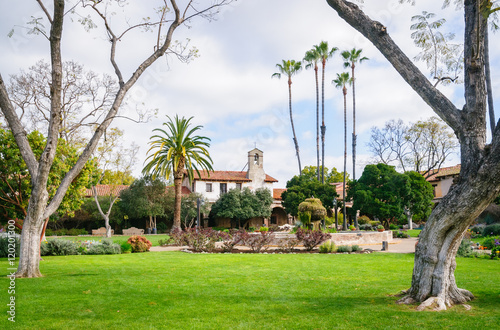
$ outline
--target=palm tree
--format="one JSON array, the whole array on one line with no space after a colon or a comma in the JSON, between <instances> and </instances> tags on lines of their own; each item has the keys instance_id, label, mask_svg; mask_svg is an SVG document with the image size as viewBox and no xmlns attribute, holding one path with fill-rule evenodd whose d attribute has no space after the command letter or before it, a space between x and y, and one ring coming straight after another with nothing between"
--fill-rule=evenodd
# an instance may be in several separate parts
<instances>
[{"instance_id":1,"label":"palm tree","mask_svg":"<svg viewBox=\"0 0 500 330\"><path fill-rule=\"evenodd\" d=\"M320 158L319 135L319 93L318 70L318 63L321 59L320 55L316 47L315 47L305 53L304 61L309 63L304 67L307 69L313 67L315 72L316 90L316 132L317 154L317 178L320 182L320 164L319 162Z\"/></svg>"},{"instance_id":2,"label":"palm tree","mask_svg":"<svg viewBox=\"0 0 500 330\"><path fill-rule=\"evenodd\" d=\"M210 138L194 135L203 126L190 127L190 123L193 117L186 119L184 117L180 118L176 115L173 120L167 115L168 122L162 124L167 126L167 130L157 128L152 131L159 133L151 136L149 144L151 145L148 154L152 151L155 151L145 159L147 163L142 172L145 174L151 174L154 178L157 176L168 178L173 173L175 192L174 217L172 230L180 229L181 219L181 185L186 171L189 179L191 183L195 170L200 177L199 169L207 171L213 171L212 165L213 163L208 151Z\"/></svg>"},{"instance_id":3,"label":"palm tree","mask_svg":"<svg viewBox=\"0 0 500 330\"><path fill-rule=\"evenodd\" d=\"M305 66L307 70L308 68L314 67L315 74L316 88L316 131L317 153L317 178L320 182L320 165L319 161L320 157L319 136L319 131L320 127L319 122L319 93L318 70L318 63L321 59L320 53L318 52L316 47L314 47L305 53L304 61L309 63Z\"/></svg>"},{"instance_id":4,"label":"palm tree","mask_svg":"<svg viewBox=\"0 0 500 330\"><path fill-rule=\"evenodd\" d=\"M351 76L352 82L353 108L353 121L352 146L353 172L353 179L356 179L355 173L356 155L356 142L357 138L355 130L356 124L356 114L355 91L355 66L357 62L361 63L362 62L369 59L366 57L361 57L362 49L358 50L354 48L350 51L342 51L341 55L344 61L344 67L346 68L351 67L352 72Z\"/></svg>"},{"instance_id":5,"label":"palm tree","mask_svg":"<svg viewBox=\"0 0 500 330\"><path fill-rule=\"evenodd\" d=\"M325 73L326 61L333 56L333 54L339 49L334 47L330 49L327 42L323 41L318 45L314 46L317 52L319 53L322 65L322 124L321 128L322 150L322 166L321 164L322 171L321 178L321 182L324 183L324 150L325 136L326 128L324 120L324 87Z\"/></svg>"},{"instance_id":6,"label":"palm tree","mask_svg":"<svg viewBox=\"0 0 500 330\"><path fill-rule=\"evenodd\" d=\"M347 92L346 84L352 84L352 80L349 76L349 72L344 72L337 75L337 79L333 80L332 83L334 83L337 88L342 88L343 95L344 101L344 161L343 184L343 215L344 213L343 229L347 230L346 204L346 170L347 148L347 100L346 96Z\"/></svg>"},{"instance_id":7,"label":"palm tree","mask_svg":"<svg viewBox=\"0 0 500 330\"><path fill-rule=\"evenodd\" d=\"M296 154L298 160L299 172L300 176L302 171L301 168L301 164L300 160L298 140L297 140L293 122L292 103L291 84L292 86L292 76L299 72L302 68L302 65L300 61L296 62L295 60L282 60L282 64L276 64L277 69L278 67L279 72L273 74L272 77L276 77L280 79L282 74L288 76L289 98L289 111L294 144L295 144Z\"/></svg>"}]
</instances>

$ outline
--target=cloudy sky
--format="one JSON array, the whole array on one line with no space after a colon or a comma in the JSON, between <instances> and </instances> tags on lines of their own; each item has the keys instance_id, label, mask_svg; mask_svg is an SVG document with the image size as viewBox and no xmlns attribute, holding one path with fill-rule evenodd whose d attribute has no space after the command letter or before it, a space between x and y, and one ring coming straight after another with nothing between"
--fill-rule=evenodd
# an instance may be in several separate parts
<instances>
[{"instance_id":1,"label":"cloudy sky","mask_svg":"<svg viewBox=\"0 0 500 330\"><path fill-rule=\"evenodd\" d=\"M136 124L126 120L116 120L113 125L125 129L124 144L135 142L141 148L134 174L138 176L143 165L152 129L161 126L167 115L194 116L194 123L204 126L200 133L212 139L210 151L214 162L214 168L220 170L242 170L246 163L246 153L255 146L264 151L264 166L267 173L279 180L278 187L284 187L287 180L298 173L288 111L288 90L286 78L271 80L271 75L277 71L275 65L285 59L301 60L308 49L324 40L341 50L360 48L370 60L358 66L356 73L358 153L357 176L361 174L363 166L370 161L371 156L366 147L371 127L380 126L390 119L401 119L407 122L427 119L434 113L403 80L373 46L349 26L322 0L239 0L223 9L214 22L198 19L177 30L174 39L181 41L190 38L190 44L198 49L200 56L187 64L170 57L162 58L148 70L132 90L128 101L121 111L130 115L135 107L158 109L158 116L146 124ZM48 42L40 36L27 35L21 26L32 17L43 17L35 0L0 2L0 46L2 50L0 72L4 78L28 68L41 58L49 59ZM447 19L446 31L455 31L457 43L462 39L463 14L453 8L441 9L442 1L418 0L417 6L399 5L397 0L389 1L366 0L363 6L368 14L386 25L389 33L412 59L419 51L410 38L411 17L425 10ZM109 60L109 45L98 21L98 28L86 33L77 22L77 15L67 15L63 40L63 60L75 60L97 72L113 73ZM316 164L315 97L314 70L304 70L294 77L292 88L294 118L303 166ZM345 71L337 53L327 64L325 91L326 142L325 167L343 169L343 94L330 83L337 73ZM156 35L149 33L133 33L119 44L117 59L127 77L153 48ZM113 18L114 23L119 24L120 18L127 17L130 23L152 15L147 9L159 6L159 1L129 1L129 6ZM463 104L463 90L461 86L445 86L439 88L461 108ZM497 81L498 46L493 46L491 58L494 90L498 90ZM351 145L352 115L350 93L348 105L348 145ZM351 154L349 146L347 172L352 172ZM454 165L460 161L455 156L447 165ZM425 74L429 72L423 63L418 63ZM13 27L16 32L11 39L7 35ZM491 36L493 45L497 36Z\"/></svg>"}]
</instances>

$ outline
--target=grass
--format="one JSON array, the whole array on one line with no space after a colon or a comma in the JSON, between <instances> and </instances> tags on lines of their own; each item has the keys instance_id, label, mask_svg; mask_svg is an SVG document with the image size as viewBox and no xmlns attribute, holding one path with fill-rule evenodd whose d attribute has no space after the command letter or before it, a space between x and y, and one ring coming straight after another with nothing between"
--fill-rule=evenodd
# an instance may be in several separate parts
<instances>
[{"instance_id":1,"label":"grass","mask_svg":"<svg viewBox=\"0 0 500 330\"><path fill-rule=\"evenodd\" d=\"M419 229L411 229L413 230L409 230L405 231L411 236L409 237L418 237L418 236L421 232L421 230Z\"/></svg>"},{"instance_id":2,"label":"grass","mask_svg":"<svg viewBox=\"0 0 500 330\"><path fill-rule=\"evenodd\" d=\"M413 254L310 255L264 254L188 254L180 252L151 252L141 254L90 256L45 257L41 264L42 278L16 280L16 328L23 329L39 328L44 329L117 329L150 328L183 329L391 329L407 328L411 329L434 328L473 329L497 328L499 323L500 262L488 260L457 258L456 280L459 285L472 291L476 297L469 312L459 305L444 312L415 312L415 306L402 306L395 304L397 297L391 296L410 286L413 263ZM8 301L6 267L0 270L0 300L3 304ZM13 327L3 314L0 320L0 328Z\"/></svg>"},{"instance_id":3,"label":"grass","mask_svg":"<svg viewBox=\"0 0 500 330\"><path fill-rule=\"evenodd\" d=\"M80 241L91 240L101 240L107 238L103 236L60 236L58 237L54 236L52 237L47 237L48 240L53 239L63 239ZM152 246L159 246L159 240L163 240L167 239L170 235L162 234L156 235L140 235L145 237L152 242ZM114 243L118 243L120 244L126 242L130 236L112 236L111 238Z\"/></svg>"}]
</instances>

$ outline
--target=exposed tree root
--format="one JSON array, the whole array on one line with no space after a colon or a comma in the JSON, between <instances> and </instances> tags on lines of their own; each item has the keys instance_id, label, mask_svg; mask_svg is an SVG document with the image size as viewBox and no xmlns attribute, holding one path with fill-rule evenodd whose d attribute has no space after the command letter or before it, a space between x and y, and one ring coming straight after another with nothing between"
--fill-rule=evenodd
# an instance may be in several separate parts
<instances>
[{"instance_id":1,"label":"exposed tree root","mask_svg":"<svg viewBox=\"0 0 500 330\"><path fill-rule=\"evenodd\" d=\"M439 297L430 297L419 305L417 308L417 311L423 311L425 310L440 311L448 309L446 307L445 300Z\"/></svg>"}]
</instances>

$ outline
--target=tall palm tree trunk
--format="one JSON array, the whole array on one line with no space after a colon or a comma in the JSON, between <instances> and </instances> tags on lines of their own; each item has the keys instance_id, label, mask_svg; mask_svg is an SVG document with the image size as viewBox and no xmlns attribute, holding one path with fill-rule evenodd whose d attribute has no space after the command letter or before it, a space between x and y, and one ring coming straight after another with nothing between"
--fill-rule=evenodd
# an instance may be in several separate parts
<instances>
[{"instance_id":1,"label":"tall palm tree trunk","mask_svg":"<svg viewBox=\"0 0 500 330\"><path fill-rule=\"evenodd\" d=\"M322 145L321 176L321 183L324 184L324 166L325 142L325 138L326 128L324 118L324 89L325 71L325 67L326 61L327 60L323 59L322 64L322 116L321 137Z\"/></svg>"},{"instance_id":2,"label":"tall palm tree trunk","mask_svg":"<svg viewBox=\"0 0 500 330\"><path fill-rule=\"evenodd\" d=\"M301 170L301 163L300 158L298 141L296 136L293 119L292 106L292 97L291 88L292 82L290 77L288 82L289 88L289 110L291 125L294 143L296 151L296 154L298 162L299 171L299 175L301 175L302 171Z\"/></svg>"},{"instance_id":3,"label":"tall palm tree trunk","mask_svg":"<svg viewBox=\"0 0 500 330\"><path fill-rule=\"evenodd\" d=\"M319 182L320 180L320 157L319 132L320 128L319 121L319 88L318 73L318 69L317 65L315 65L315 69L316 91L316 131L317 157L317 178Z\"/></svg>"},{"instance_id":4,"label":"tall palm tree trunk","mask_svg":"<svg viewBox=\"0 0 500 330\"><path fill-rule=\"evenodd\" d=\"M355 78L354 74L355 68L354 61L351 66L352 70L352 82L353 104L353 123L352 144L352 150L353 172L353 180L357 179L356 178L355 172L356 164L356 144L357 140L356 131L356 112L355 91ZM354 226L358 229L357 214L355 212L354 217Z\"/></svg>"},{"instance_id":5,"label":"tall palm tree trunk","mask_svg":"<svg viewBox=\"0 0 500 330\"><path fill-rule=\"evenodd\" d=\"M185 159L181 158L178 165L177 171L174 172L174 189L175 193L174 210L174 217L173 222L172 231L179 230L181 229L181 212L182 190L182 182L184 174Z\"/></svg>"},{"instance_id":6,"label":"tall palm tree trunk","mask_svg":"<svg viewBox=\"0 0 500 330\"><path fill-rule=\"evenodd\" d=\"M343 230L347 230L347 223L346 202L346 170L347 148L347 111L346 98L347 90L344 86L343 88L344 104L344 163L343 184Z\"/></svg>"},{"instance_id":7,"label":"tall palm tree trunk","mask_svg":"<svg viewBox=\"0 0 500 330\"><path fill-rule=\"evenodd\" d=\"M490 68L489 53L489 45L488 28L485 28L484 39L484 58L485 74L487 91L488 103L488 107L490 123L491 133L493 136L496 126L495 117L493 99L492 88Z\"/></svg>"}]
</instances>

